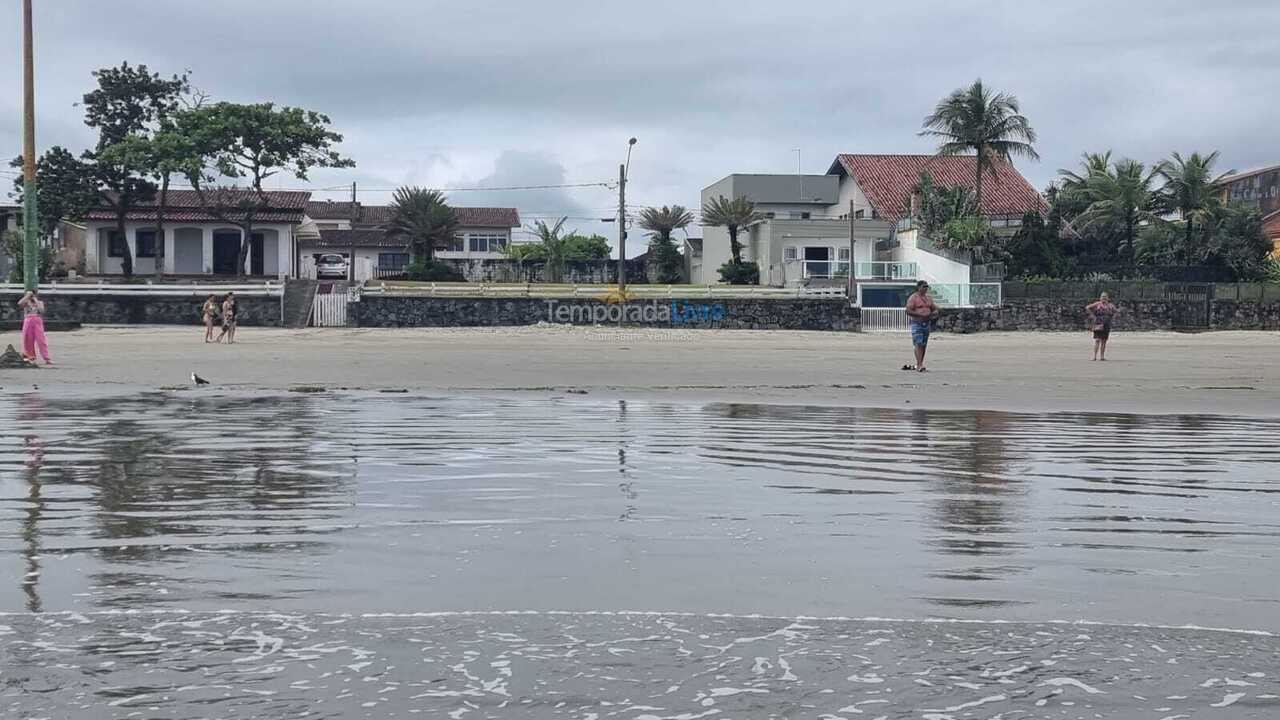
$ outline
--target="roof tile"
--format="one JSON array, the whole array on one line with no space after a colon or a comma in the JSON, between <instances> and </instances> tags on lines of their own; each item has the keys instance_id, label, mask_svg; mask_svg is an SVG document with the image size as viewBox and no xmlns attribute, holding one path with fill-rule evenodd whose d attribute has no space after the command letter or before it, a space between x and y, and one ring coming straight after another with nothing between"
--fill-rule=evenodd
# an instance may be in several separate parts
<instances>
[{"instance_id":1,"label":"roof tile","mask_svg":"<svg viewBox=\"0 0 1280 720\"><path fill-rule=\"evenodd\" d=\"M974 183L976 156L892 155L841 154L832 165L831 172L841 169L853 176L879 216L889 219L902 218L908 213L911 190L923 172L927 170L938 184L949 187L962 186L973 189ZM1008 162L997 159L992 168L994 174L983 177L982 213L986 215L1020 214L1033 210L1047 211L1047 205L1040 193Z\"/></svg>"}]
</instances>

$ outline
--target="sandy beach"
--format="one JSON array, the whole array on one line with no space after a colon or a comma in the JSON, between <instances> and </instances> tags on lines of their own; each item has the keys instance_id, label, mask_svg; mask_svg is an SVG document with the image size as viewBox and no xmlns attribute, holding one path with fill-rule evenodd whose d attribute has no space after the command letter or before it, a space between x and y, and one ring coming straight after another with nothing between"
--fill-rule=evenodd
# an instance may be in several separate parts
<instances>
[{"instance_id":1,"label":"sandy beach","mask_svg":"<svg viewBox=\"0 0 1280 720\"><path fill-rule=\"evenodd\" d=\"M159 389L188 390L192 369L213 382L200 392L279 391L310 385L331 390L406 390L416 393L558 395L571 391L589 396L856 406L1155 413L1197 413L1280 416L1280 371L1272 359L1280 353L1280 334L1254 332L1117 334L1107 363L1090 361L1091 339L1080 333L993 333L934 336L926 375L902 371L911 358L907 336L808 332L629 329L556 326L484 329L241 329L237 345L204 345L201 329L157 326L93 327L50 336L57 367L37 370L0 370L0 384L6 393L26 391L36 384L45 392L102 396ZM7 333L0 343L18 343L17 333Z\"/></svg>"}]
</instances>

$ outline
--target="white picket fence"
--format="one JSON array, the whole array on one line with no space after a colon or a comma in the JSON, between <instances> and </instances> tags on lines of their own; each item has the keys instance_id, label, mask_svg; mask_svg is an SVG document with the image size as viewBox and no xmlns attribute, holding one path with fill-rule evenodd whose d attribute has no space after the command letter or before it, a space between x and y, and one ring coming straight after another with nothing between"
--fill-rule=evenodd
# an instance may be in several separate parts
<instances>
[{"instance_id":1,"label":"white picket fence","mask_svg":"<svg viewBox=\"0 0 1280 720\"><path fill-rule=\"evenodd\" d=\"M317 327L345 327L348 322L348 308L349 296L347 292L335 292L324 294L318 294L314 297L313 304L312 324Z\"/></svg>"},{"instance_id":2,"label":"white picket fence","mask_svg":"<svg viewBox=\"0 0 1280 720\"><path fill-rule=\"evenodd\" d=\"M279 296L283 294L284 283L276 282L233 284L203 284L159 283L133 284L67 282L63 283L43 283L38 286L41 295L82 295L86 294L136 296L179 296L206 297L210 295L222 296L229 292L242 296ZM20 293L25 290L22 284L6 283L0 285L0 292L11 293Z\"/></svg>"}]
</instances>

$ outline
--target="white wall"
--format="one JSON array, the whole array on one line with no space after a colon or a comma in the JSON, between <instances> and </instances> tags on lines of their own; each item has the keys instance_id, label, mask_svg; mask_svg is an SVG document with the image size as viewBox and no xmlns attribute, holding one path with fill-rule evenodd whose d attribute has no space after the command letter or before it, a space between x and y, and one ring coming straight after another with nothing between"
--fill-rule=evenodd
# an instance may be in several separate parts
<instances>
[{"instance_id":1,"label":"white wall","mask_svg":"<svg viewBox=\"0 0 1280 720\"><path fill-rule=\"evenodd\" d=\"M214 232L240 234L240 229L225 223L176 223L165 225L164 240L164 273L207 274L212 272L213 258L213 236ZM254 233L263 235L263 274L269 276L291 275L293 270L293 224L272 223L255 226ZM108 256L108 235L117 228L115 223L108 221L91 221L86 224L85 262L87 274L122 275L123 258ZM134 262L134 273L138 275L152 275L155 271L155 258L137 258L137 231L155 229L152 222L129 222L125 224L126 242ZM177 254L175 241L179 235L184 243L190 243L197 233L201 236L201 268L197 271L188 268L176 269L175 262ZM184 263L194 263L193 259L184 251Z\"/></svg>"},{"instance_id":2,"label":"white wall","mask_svg":"<svg viewBox=\"0 0 1280 720\"><path fill-rule=\"evenodd\" d=\"M829 214L836 217L848 215L850 201L854 202L854 210L864 210L864 218L871 219L873 212L870 202L851 175L847 174L841 177L837 203L828 209Z\"/></svg>"},{"instance_id":3,"label":"white wall","mask_svg":"<svg viewBox=\"0 0 1280 720\"><path fill-rule=\"evenodd\" d=\"M893 250L893 257L896 262L916 262L919 278L936 284L970 283L970 266L930 252L919 250L916 243L919 231L913 229L897 233L899 246Z\"/></svg>"}]
</instances>

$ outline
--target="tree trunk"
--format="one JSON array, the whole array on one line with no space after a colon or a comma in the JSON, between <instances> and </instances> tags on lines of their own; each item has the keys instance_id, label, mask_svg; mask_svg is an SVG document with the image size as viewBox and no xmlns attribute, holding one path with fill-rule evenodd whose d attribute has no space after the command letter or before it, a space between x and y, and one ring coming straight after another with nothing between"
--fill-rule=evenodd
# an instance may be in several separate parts
<instances>
[{"instance_id":1,"label":"tree trunk","mask_svg":"<svg viewBox=\"0 0 1280 720\"><path fill-rule=\"evenodd\" d=\"M1185 236L1184 245L1182 251L1182 259L1185 265L1191 265L1191 254L1193 247L1193 228L1191 216L1187 216L1185 220Z\"/></svg>"},{"instance_id":2,"label":"tree trunk","mask_svg":"<svg viewBox=\"0 0 1280 720\"><path fill-rule=\"evenodd\" d=\"M170 177L166 173L162 179L161 189L157 206L157 239L156 252L154 258L155 265L154 274L157 279L163 278L164 272L165 248L165 214Z\"/></svg>"},{"instance_id":3,"label":"tree trunk","mask_svg":"<svg viewBox=\"0 0 1280 720\"><path fill-rule=\"evenodd\" d=\"M121 209L117 215L117 231L122 239L123 254L121 260L123 277L130 278L133 276L133 258L127 240L126 227L125 210ZM110 252L110 240L107 247Z\"/></svg>"},{"instance_id":4,"label":"tree trunk","mask_svg":"<svg viewBox=\"0 0 1280 720\"><path fill-rule=\"evenodd\" d=\"M980 217L982 216L982 181L984 166L984 155L983 148L979 145L976 161L975 190L975 202L974 213Z\"/></svg>"},{"instance_id":5,"label":"tree trunk","mask_svg":"<svg viewBox=\"0 0 1280 720\"><path fill-rule=\"evenodd\" d=\"M249 273L246 269L246 265L251 245L253 220L251 216L241 227L242 235L242 243L238 254L237 275L238 279L245 279Z\"/></svg>"},{"instance_id":6,"label":"tree trunk","mask_svg":"<svg viewBox=\"0 0 1280 720\"><path fill-rule=\"evenodd\" d=\"M741 264L741 249L737 239L738 229L736 226L728 226L728 230L730 238L732 260L734 264Z\"/></svg>"}]
</instances>

